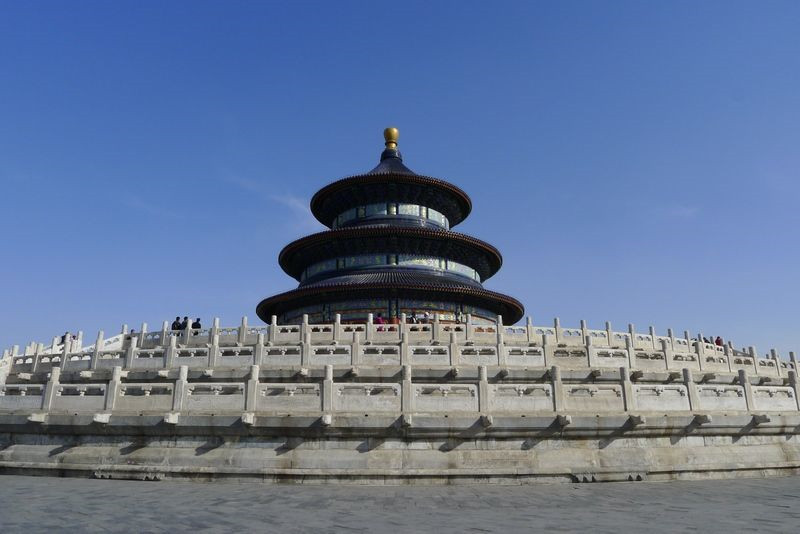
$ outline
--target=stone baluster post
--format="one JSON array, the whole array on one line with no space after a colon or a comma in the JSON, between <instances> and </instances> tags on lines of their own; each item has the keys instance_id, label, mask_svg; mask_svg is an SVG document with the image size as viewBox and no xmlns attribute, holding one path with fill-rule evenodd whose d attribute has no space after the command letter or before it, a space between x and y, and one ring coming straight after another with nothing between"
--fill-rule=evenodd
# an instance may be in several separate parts
<instances>
[{"instance_id":1,"label":"stone baluster post","mask_svg":"<svg viewBox=\"0 0 800 534\"><path fill-rule=\"evenodd\" d=\"M45 388L45 392L42 409L46 412L50 412L53 407L55 397L59 395L61 369L57 367L52 367L50 371L50 376Z\"/></svg>"},{"instance_id":2,"label":"stone baluster post","mask_svg":"<svg viewBox=\"0 0 800 534\"><path fill-rule=\"evenodd\" d=\"M61 353L61 361L59 366L61 367L62 371L66 370L68 362L68 356L70 353L71 345L71 341L72 341L70 336L68 336L63 345ZM27 349L26 352L27 355Z\"/></svg>"},{"instance_id":3,"label":"stone baluster post","mask_svg":"<svg viewBox=\"0 0 800 534\"><path fill-rule=\"evenodd\" d=\"M532 318L529 315L526 319L526 332L527 342L531 344L534 340L534 330Z\"/></svg>"},{"instance_id":4,"label":"stone baluster post","mask_svg":"<svg viewBox=\"0 0 800 534\"><path fill-rule=\"evenodd\" d=\"M557 344L561 342L563 338L562 327L561 329L560 320L558 317L555 317L553 322L554 326L555 336L556 342Z\"/></svg>"},{"instance_id":5,"label":"stone baluster post","mask_svg":"<svg viewBox=\"0 0 800 534\"><path fill-rule=\"evenodd\" d=\"M173 400L173 411L179 413L184 409L185 403L185 398L187 394L188 382L188 366L182 364L179 369L179 377L175 384Z\"/></svg>"},{"instance_id":6,"label":"stone baluster post","mask_svg":"<svg viewBox=\"0 0 800 534\"><path fill-rule=\"evenodd\" d=\"M565 410L565 393L561 378L561 369L557 366L552 366L550 372L550 376L553 393L554 410L558 412Z\"/></svg>"},{"instance_id":7,"label":"stone baluster post","mask_svg":"<svg viewBox=\"0 0 800 534\"><path fill-rule=\"evenodd\" d=\"M215 335L208 347L208 355L207 359L208 363L208 367L213 369L219 366L220 362L219 335Z\"/></svg>"},{"instance_id":8,"label":"stone baluster post","mask_svg":"<svg viewBox=\"0 0 800 534\"><path fill-rule=\"evenodd\" d=\"M363 362L363 357L361 349L361 332L353 331L353 338L351 348L351 364L354 366L360 366ZM403 344L407 345L407 332L401 332L400 359L402 365Z\"/></svg>"},{"instance_id":9,"label":"stone baluster post","mask_svg":"<svg viewBox=\"0 0 800 534\"><path fill-rule=\"evenodd\" d=\"M307 366L310 364L310 360L312 349L311 337L311 333L309 329L302 329L301 354L301 363L303 366Z\"/></svg>"},{"instance_id":10,"label":"stone baluster post","mask_svg":"<svg viewBox=\"0 0 800 534\"><path fill-rule=\"evenodd\" d=\"M219 336L220 324L220 319L217 317L213 317L212 324L208 334L208 341L209 343L213 340L214 336Z\"/></svg>"},{"instance_id":11,"label":"stone baluster post","mask_svg":"<svg viewBox=\"0 0 800 534\"><path fill-rule=\"evenodd\" d=\"M73 352L78 352L82 351L83 345L83 331L78 331L75 342L72 348ZM145 322L145 326L146 328L146 324Z\"/></svg>"},{"instance_id":12,"label":"stone baluster post","mask_svg":"<svg viewBox=\"0 0 800 534\"><path fill-rule=\"evenodd\" d=\"M684 367L683 372L683 378L684 384L687 390L687 394L689 399L690 411L696 411L700 409L699 396L697 385L694 380L692 370Z\"/></svg>"},{"instance_id":13,"label":"stone baluster post","mask_svg":"<svg viewBox=\"0 0 800 534\"><path fill-rule=\"evenodd\" d=\"M748 351L752 362L755 376L759 374L758 369L758 354L757 350L755 346L749 346Z\"/></svg>"},{"instance_id":14,"label":"stone baluster post","mask_svg":"<svg viewBox=\"0 0 800 534\"><path fill-rule=\"evenodd\" d=\"M605 327L608 345L609 347L613 347L614 345L614 333L612 329L612 326L610 321L606 321L605 323Z\"/></svg>"},{"instance_id":15,"label":"stone baluster post","mask_svg":"<svg viewBox=\"0 0 800 534\"><path fill-rule=\"evenodd\" d=\"M369 313L367 317L366 332L366 341L372 342L374 338L373 314Z\"/></svg>"},{"instance_id":16,"label":"stone baluster post","mask_svg":"<svg viewBox=\"0 0 800 534\"><path fill-rule=\"evenodd\" d=\"M506 357L506 348L504 339L505 331L502 314L497 316L496 337L496 342L497 364L502 366L506 365L507 358Z\"/></svg>"},{"instance_id":17,"label":"stone baluster post","mask_svg":"<svg viewBox=\"0 0 800 534\"><path fill-rule=\"evenodd\" d=\"M134 360L138 351L137 344L138 346L138 336L132 335L129 344L126 351L125 362L125 368L129 369L133 366Z\"/></svg>"},{"instance_id":18,"label":"stone baluster post","mask_svg":"<svg viewBox=\"0 0 800 534\"><path fill-rule=\"evenodd\" d=\"M704 349L702 338L700 334L698 334L698 339L694 343L694 350L699 366L700 370L703 370L705 366ZM686 332L687 340L690 344L690 348L692 342L689 336L688 330Z\"/></svg>"},{"instance_id":19,"label":"stone baluster post","mask_svg":"<svg viewBox=\"0 0 800 534\"><path fill-rule=\"evenodd\" d=\"M334 324L333 339L338 342L341 341L342 335L341 314L337 313L334 317Z\"/></svg>"},{"instance_id":20,"label":"stone baluster post","mask_svg":"<svg viewBox=\"0 0 800 534\"><path fill-rule=\"evenodd\" d=\"M333 367L330 363L325 366L325 377L323 382L322 401L322 410L324 414L330 414L333 410Z\"/></svg>"},{"instance_id":21,"label":"stone baluster post","mask_svg":"<svg viewBox=\"0 0 800 534\"><path fill-rule=\"evenodd\" d=\"M486 366L482 365L478 367L479 372L478 391L478 396L479 412L482 414L486 414L490 409L489 386Z\"/></svg>"},{"instance_id":22,"label":"stone baluster post","mask_svg":"<svg viewBox=\"0 0 800 534\"><path fill-rule=\"evenodd\" d=\"M237 343L241 346L246 344L246 340L248 329L248 324L247 317L243 315L241 322L238 333ZM304 317L304 325L307 320L307 314Z\"/></svg>"},{"instance_id":23,"label":"stone baluster post","mask_svg":"<svg viewBox=\"0 0 800 534\"><path fill-rule=\"evenodd\" d=\"M43 350L43 344L37 344L34 352L31 373L35 373L38 371L41 357L40 355ZM5 352L4 355L5 357Z\"/></svg>"},{"instance_id":24,"label":"stone baluster post","mask_svg":"<svg viewBox=\"0 0 800 534\"><path fill-rule=\"evenodd\" d=\"M459 345L456 332L452 331L450 333L449 345L450 361L451 366L456 366L460 364L460 358Z\"/></svg>"},{"instance_id":25,"label":"stone baluster post","mask_svg":"<svg viewBox=\"0 0 800 534\"><path fill-rule=\"evenodd\" d=\"M599 364L597 360L597 356L596 351L593 350L593 340L591 336L587 334L583 338L586 351L588 359L588 366L593 369L599 367Z\"/></svg>"},{"instance_id":26,"label":"stone baluster post","mask_svg":"<svg viewBox=\"0 0 800 534\"><path fill-rule=\"evenodd\" d=\"M118 396L119 396L121 388L121 382L122 370L121 366L115 366L112 370L112 376L106 389L105 406L104 405L105 411L109 412L113 411Z\"/></svg>"},{"instance_id":27,"label":"stone baluster post","mask_svg":"<svg viewBox=\"0 0 800 534\"><path fill-rule=\"evenodd\" d=\"M734 355L733 349L732 345L729 343L724 345L724 351L725 359L727 363L728 371L732 373L732 359Z\"/></svg>"},{"instance_id":28,"label":"stone baluster post","mask_svg":"<svg viewBox=\"0 0 800 534\"><path fill-rule=\"evenodd\" d=\"M636 369L636 356L634 347L633 336L629 336L625 338L625 348L627 353L628 363L630 369Z\"/></svg>"},{"instance_id":29,"label":"stone baluster post","mask_svg":"<svg viewBox=\"0 0 800 534\"><path fill-rule=\"evenodd\" d=\"M463 325L465 333L464 336L465 341L469 341L473 339L474 335L472 320L472 314L466 314L466 323ZM454 330L455 332L455 327Z\"/></svg>"},{"instance_id":30,"label":"stone baluster post","mask_svg":"<svg viewBox=\"0 0 800 534\"><path fill-rule=\"evenodd\" d=\"M673 365L674 351L671 344L667 340L663 339L660 341L661 349L664 353L665 357L665 365L666 369L670 369Z\"/></svg>"},{"instance_id":31,"label":"stone baluster post","mask_svg":"<svg viewBox=\"0 0 800 534\"><path fill-rule=\"evenodd\" d=\"M653 350L657 350L659 346L656 339L657 336L656 333L654 326L650 325L648 331L651 339L652 347Z\"/></svg>"},{"instance_id":32,"label":"stone baluster post","mask_svg":"<svg viewBox=\"0 0 800 534\"><path fill-rule=\"evenodd\" d=\"M263 361L265 349L265 336L263 332L260 332L257 336L256 345L254 349L254 365L259 366L263 365Z\"/></svg>"},{"instance_id":33,"label":"stone baluster post","mask_svg":"<svg viewBox=\"0 0 800 534\"><path fill-rule=\"evenodd\" d=\"M787 374L788 374L788 384L793 390L795 402L798 410L800 410L800 384L798 378L798 374L796 370L789 370ZM794 355L793 351L790 356L795 363Z\"/></svg>"},{"instance_id":34,"label":"stone baluster post","mask_svg":"<svg viewBox=\"0 0 800 534\"><path fill-rule=\"evenodd\" d=\"M176 336L170 335L168 340L168 344L165 353L165 368L169 369L175 367L175 362L177 355L177 340Z\"/></svg>"},{"instance_id":35,"label":"stone baluster post","mask_svg":"<svg viewBox=\"0 0 800 534\"><path fill-rule=\"evenodd\" d=\"M146 322L142 322L139 335L140 337L140 346L144 346L145 340L148 330L148 325ZM80 340L80 335L79 338Z\"/></svg>"},{"instance_id":36,"label":"stone baluster post","mask_svg":"<svg viewBox=\"0 0 800 534\"><path fill-rule=\"evenodd\" d=\"M433 341L440 341L440 334L441 336L440 327L440 316L439 312L434 314L433 337Z\"/></svg>"},{"instance_id":37,"label":"stone baluster post","mask_svg":"<svg viewBox=\"0 0 800 534\"><path fill-rule=\"evenodd\" d=\"M273 315L271 317L270 325L268 331L268 340L271 342L275 342L278 329L277 322L277 316Z\"/></svg>"},{"instance_id":38,"label":"stone baluster post","mask_svg":"<svg viewBox=\"0 0 800 534\"><path fill-rule=\"evenodd\" d=\"M636 401L633 384L630 379L629 369L624 366L619 368L620 377L623 395L624 410L628 412L636 410Z\"/></svg>"},{"instance_id":39,"label":"stone baluster post","mask_svg":"<svg viewBox=\"0 0 800 534\"><path fill-rule=\"evenodd\" d=\"M628 326L628 333L631 341L631 345L635 350L636 346L636 335L635 326L633 323L629 323Z\"/></svg>"},{"instance_id":40,"label":"stone baluster post","mask_svg":"<svg viewBox=\"0 0 800 534\"><path fill-rule=\"evenodd\" d=\"M739 369L738 374L738 380L741 386L743 387L747 410L751 413L754 409L754 399L753 394L752 387L749 380L747 372L745 369Z\"/></svg>"},{"instance_id":41,"label":"stone baluster post","mask_svg":"<svg viewBox=\"0 0 800 534\"><path fill-rule=\"evenodd\" d=\"M408 364L402 365L402 396L401 401L402 413L407 416L410 416L413 411L414 404L413 401L412 368L410 364Z\"/></svg>"},{"instance_id":42,"label":"stone baluster post","mask_svg":"<svg viewBox=\"0 0 800 534\"><path fill-rule=\"evenodd\" d=\"M407 332L403 332L403 334L400 338L400 365L411 365L411 351L408 339L410 334Z\"/></svg>"},{"instance_id":43,"label":"stone baluster post","mask_svg":"<svg viewBox=\"0 0 800 534\"><path fill-rule=\"evenodd\" d=\"M162 326L160 334L159 339L158 345L162 347L166 346L168 338L170 334L170 323L166 320L162 322Z\"/></svg>"},{"instance_id":44,"label":"stone baluster post","mask_svg":"<svg viewBox=\"0 0 800 534\"><path fill-rule=\"evenodd\" d=\"M774 348L770 350L770 356L773 361L775 365L778 377L783 377L783 373L781 368L779 354L778 356L777 352Z\"/></svg>"},{"instance_id":45,"label":"stone baluster post","mask_svg":"<svg viewBox=\"0 0 800 534\"><path fill-rule=\"evenodd\" d=\"M188 318L187 328L180 333L180 340L184 345L188 346L190 343L192 332L191 323L192 325L192 319Z\"/></svg>"},{"instance_id":46,"label":"stone baluster post","mask_svg":"<svg viewBox=\"0 0 800 534\"><path fill-rule=\"evenodd\" d=\"M250 370L246 384L245 411L248 412L253 412L256 410L258 394L260 366L258 365L251 365ZM263 337L263 333L258 335Z\"/></svg>"},{"instance_id":47,"label":"stone baluster post","mask_svg":"<svg viewBox=\"0 0 800 534\"><path fill-rule=\"evenodd\" d=\"M97 368L99 363L100 358L100 354L102 350L104 342L104 333L101 329L98 334L96 339L92 357L90 364L90 369L93 370Z\"/></svg>"}]
</instances>

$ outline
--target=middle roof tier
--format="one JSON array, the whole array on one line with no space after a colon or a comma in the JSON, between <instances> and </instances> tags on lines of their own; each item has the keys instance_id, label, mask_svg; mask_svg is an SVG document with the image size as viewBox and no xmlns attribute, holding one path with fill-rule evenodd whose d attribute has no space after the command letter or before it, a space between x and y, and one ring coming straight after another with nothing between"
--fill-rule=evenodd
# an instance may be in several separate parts
<instances>
[{"instance_id":1,"label":"middle roof tier","mask_svg":"<svg viewBox=\"0 0 800 534\"><path fill-rule=\"evenodd\" d=\"M288 244L279 254L279 264L285 272L299 281L304 281L304 273L308 267L326 260L368 254L412 255L430 258L441 258L473 269L483 282L497 272L502 264L502 256L496 248L485 242L470 236L450 231L419 227L377 226L356 226L312 234Z\"/></svg>"}]
</instances>

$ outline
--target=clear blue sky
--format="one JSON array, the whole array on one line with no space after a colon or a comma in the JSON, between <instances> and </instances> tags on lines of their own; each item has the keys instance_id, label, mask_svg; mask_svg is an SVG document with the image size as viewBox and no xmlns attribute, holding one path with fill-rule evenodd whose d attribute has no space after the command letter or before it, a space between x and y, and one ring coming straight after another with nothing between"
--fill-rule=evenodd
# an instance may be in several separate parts
<instances>
[{"instance_id":1,"label":"clear blue sky","mask_svg":"<svg viewBox=\"0 0 800 534\"><path fill-rule=\"evenodd\" d=\"M400 148L410 169L451 180L473 196L474 214L457 229L494 243L504 255L504 267L486 286L518 297L538 324L557 316L571 326L583 318L598 329L606 319L621 330L629 323L720 335L760 349L800 350L798 261L800 257L800 2L283 2L24 2L0 1L0 245L0 347L82 329L90 342L99 328L115 334L122 323L158 325L180 313L235 324L244 313L257 323L254 307L261 298L297 285L277 267L277 254L287 242L319 228L306 209L311 195L328 181L373 168L382 148L381 129L392 124L401 130Z\"/></svg>"}]
</instances>

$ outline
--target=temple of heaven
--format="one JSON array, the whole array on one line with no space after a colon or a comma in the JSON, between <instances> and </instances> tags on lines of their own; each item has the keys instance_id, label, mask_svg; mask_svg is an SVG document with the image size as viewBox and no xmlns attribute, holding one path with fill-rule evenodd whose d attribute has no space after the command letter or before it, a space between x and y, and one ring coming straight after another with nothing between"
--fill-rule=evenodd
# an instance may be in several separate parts
<instances>
[{"instance_id":1,"label":"temple of heaven","mask_svg":"<svg viewBox=\"0 0 800 534\"><path fill-rule=\"evenodd\" d=\"M297 240L286 246L279 255L279 263L283 270L299 282L299 288L262 300L257 307L257 315L268 324L274 315L281 324L297 324L306 314L310 323L330 323L338 313L342 322L364 322L370 314L394 323L404 314L408 317L438 316L443 321L453 321L470 314L472 322L494 323L499 315L508 325L517 322L525 313L522 304L514 298L484 289L482 283L496 273L503 263L498 250L488 243L450 230L470 215L472 203L467 194L459 188L443 180L418 174L406 167L397 148L398 129L388 128L384 131L385 147L378 165L369 172L338 180L319 190L310 201L314 217L330 229Z\"/></svg>"}]
</instances>

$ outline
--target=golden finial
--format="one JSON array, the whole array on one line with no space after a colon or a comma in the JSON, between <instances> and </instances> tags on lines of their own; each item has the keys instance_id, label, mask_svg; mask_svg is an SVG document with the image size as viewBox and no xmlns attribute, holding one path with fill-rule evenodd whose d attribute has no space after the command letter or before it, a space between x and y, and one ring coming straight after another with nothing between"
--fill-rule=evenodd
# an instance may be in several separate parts
<instances>
[{"instance_id":1,"label":"golden finial","mask_svg":"<svg viewBox=\"0 0 800 534\"><path fill-rule=\"evenodd\" d=\"M393 127L389 127L384 130L385 145L387 149L396 149L399 136L399 132L397 128Z\"/></svg>"}]
</instances>

